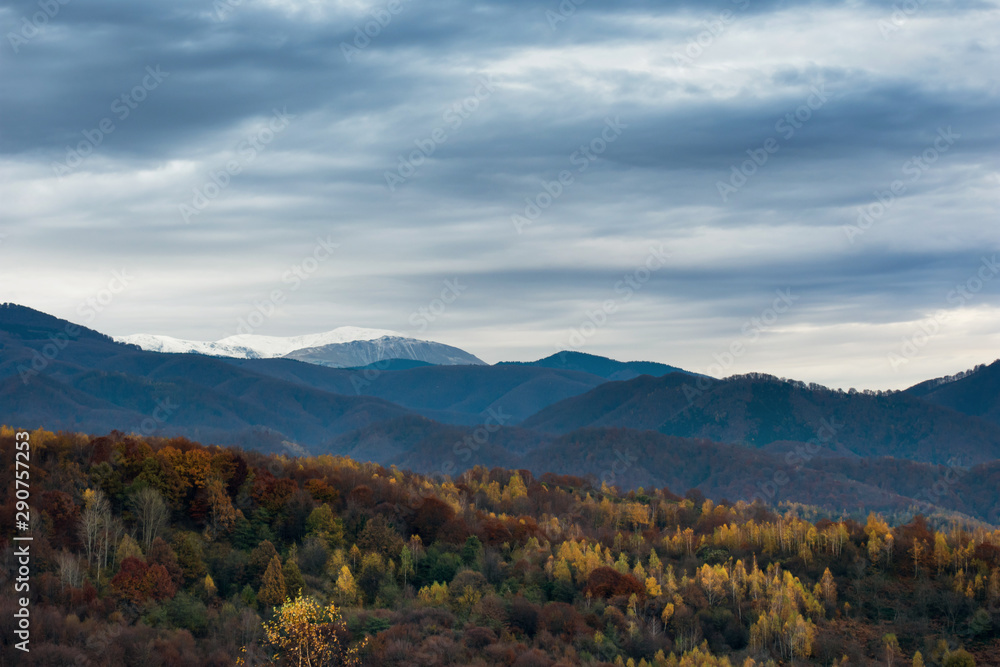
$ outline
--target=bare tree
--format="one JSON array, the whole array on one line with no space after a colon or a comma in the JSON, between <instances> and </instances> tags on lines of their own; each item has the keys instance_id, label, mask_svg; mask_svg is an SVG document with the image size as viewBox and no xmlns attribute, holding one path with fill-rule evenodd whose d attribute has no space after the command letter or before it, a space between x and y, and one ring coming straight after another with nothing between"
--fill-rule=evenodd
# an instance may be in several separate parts
<instances>
[{"instance_id":1,"label":"bare tree","mask_svg":"<svg viewBox=\"0 0 1000 667\"><path fill-rule=\"evenodd\" d=\"M79 558L65 549L57 554L56 561L59 571L59 576L62 587L70 586L76 588L82 585L82 570Z\"/></svg>"},{"instance_id":2,"label":"bare tree","mask_svg":"<svg viewBox=\"0 0 1000 667\"><path fill-rule=\"evenodd\" d=\"M109 513L110 509L102 492L89 490L84 494L85 506L80 518L79 531L87 557L88 566L93 566L98 556L99 551L98 547L99 537L102 521L102 514L106 506Z\"/></svg>"},{"instance_id":3,"label":"bare tree","mask_svg":"<svg viewBox=\"0 0 1000 667\"><path fill-rule=\"evenodd\" d=\"M144 550L148 550L152 542L159 534L167 524L169 517L169 508L159 491L150 487L145 487L130 495L129 504L133 511L139 524L141 537Z\"/></svg>"},{"instance_id":4,"label":"bare tree","mask_svg":"<svg viewBox=\"0 0 1000 667\"><path fill-rule=\"evenodd\" d=\"M81 515L80 528L80 535L87 553L88 565L97 567L97 577L100 578L101 569L107 567L109 556L115 549L123 533L123 529L120 520L113 516L110 503L101 490L87 490L84 495L85 509Z\"/></svg>"},{"instance_id":5,"label":"bare tree","mask_svg":"<svg viewBox=\"0 0 1000 667\"><path fill-rule=\"evenodd\" d=\"M101 526L100 537L100 544L102 556L102 567L107 569L109 561L116 550L120 540L124 534L124 529L120 520L111 514L109 504L109 510Z\"/></svg>"}]
</instances>

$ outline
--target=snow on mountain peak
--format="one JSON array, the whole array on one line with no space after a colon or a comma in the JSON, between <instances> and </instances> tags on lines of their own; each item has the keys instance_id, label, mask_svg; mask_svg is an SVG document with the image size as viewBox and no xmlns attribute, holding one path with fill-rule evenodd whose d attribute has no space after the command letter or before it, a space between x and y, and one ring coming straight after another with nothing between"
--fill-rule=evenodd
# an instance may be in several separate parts
<instances>
[{"instance_id":1,"label":"snow on mountain peak","mask_svg":"<svg viewBox=\"0 0 1000 667\"><path fill-rule=\"evenodd\" d=\"M343 326L327 332L288 337L281 337L246 334L233 335L216 341L208 342L185 340L162 335L148 334L138 334L114 337L117 342L134 344L145 350L158 352L179 353L192 352L209 355L242 358L272 358L285 356L293 351L333 344L375 340L385 337L407 338L403 334L389 330Z\"/></svg>"},{"instance_id":2,"label":"snow on mountain peak","mask_svg":"<svg viewBox=\"0 0 1000 667\"><path fill-rule=\"evenodd\" d=\"M359 328L361 327L343 326L327 332L289 337L277 337L247 334L240 334L221 339L215 343L221 345L245 347L258 351L262 356L279 357L300 349L316 347L325 345L374 340L384 337L406 337L402 334L390 330Z\"/></svg>"}]
</instances>

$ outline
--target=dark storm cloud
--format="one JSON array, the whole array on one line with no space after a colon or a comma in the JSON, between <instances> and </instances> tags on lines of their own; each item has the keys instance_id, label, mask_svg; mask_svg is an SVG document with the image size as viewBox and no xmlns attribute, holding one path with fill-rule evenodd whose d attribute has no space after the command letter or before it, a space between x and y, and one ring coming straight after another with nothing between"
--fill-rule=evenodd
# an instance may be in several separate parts
<instances>
[{"instance_id":1,"label":"dark storm cloud","mask_svg":"<svg viewBox=\"0 0 1000 667\"><path fill-rule=\"evenodd\" d=\"M432 299L442 280L459 276L471 287L427 335L491 359L542 356L642 262L651 245L664 244L673 254L591 344L603 354L656 358L664 331L677 334L671 364L705 358L729 328L764 307L777 289L795 288L801 296L788 320L804 331L840 335L847 321L867 327L851 345L877 347L902 327L947 304L947 290L973 273L982 255L996 251L998 146L994 3L802 2L435 2L148 2L67 1L31 38L19 38L41 5L19 0L0 7L0 85L0 169L6 213L2 251L30 258L49 272L50 283L5 274L6 297L72 317L76 301L123 264L142 268L134 287L94 325L116 335L142 330L191 338L219 338L321 238L334 238L344 249L297 292L266 333L295 334L349 324L406 330L409 314ZM289 124L248 156L246 140L260 134L277 109L290 115ZM790 361L803 358L819 333L782 341ZM959 137L917 170L911 161L933 148L941 130ZM997 290L991 283L965 309L998 307ZM210 199L205 188L233 161L240 167ZM953 354L912 372L927 375L958 362ZM990 340L977 337L967 348L987 361ZM93 149L58 177L54 166L89 148ZM207 205L186 219L178 210L201 196ZM898 181L904 188L878 211L881 196ZM539 214L519 229L511 218L535 212ZM744 166L770 144L765 164ZM860 235L848 230L875 209ZM966 329L950 329L954 348ZM571 181L551 196L561 175ZM608 123L621 128L606 142Z\"/></svg>"}]
</instances>

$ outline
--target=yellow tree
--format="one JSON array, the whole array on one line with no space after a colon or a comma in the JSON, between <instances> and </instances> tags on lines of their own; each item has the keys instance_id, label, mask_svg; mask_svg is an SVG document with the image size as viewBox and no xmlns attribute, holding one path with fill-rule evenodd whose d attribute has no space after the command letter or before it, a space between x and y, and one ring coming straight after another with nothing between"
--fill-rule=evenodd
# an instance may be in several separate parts
<instances>
[{"instance_id":1,"label":"yellow tree","mask_svg":"<svg viewBox=\"0 0 1000 667\"><path fill-rule=\"evenodd\" d=\"M800 616L796 616L794 624L788 631L789 636L788 641L790 648L791 656L804 658L811 655L816 632L814 624Z\"/></svg>"},{"instance_id":2,"label":"yellow tree","mask_svg":"<svg viewBox=\"0 0 1000 667\"><path fill-rule=\"evenodd\" d=\"M208 496L209 512L209 518L206 524L205 533L206 537L210 542L221 534L231 531L235 525L237 518L236 511L222 481L217 479L211 479L206 484L206 491Z\"/></svg>"},{"instance_id":3,"label":"yellow tree","mask_svg":"<svg viewBox=\"0 0 1000 667\"><path fill-rule=\"evenodd\" d=\"M918 539L915 538L911 549L911 554L913 559L914 571L914 577L917 577L919 573L919 566L920 560L924 552L924 543Z\"/></svg>"},{"instance_id":4,"label":"yellow tree","mask_svg":"<svg viewBox=\"0 0 1000 667\"><path fill-rule=\"evenodd\" d=\"M726 589L729 579L728 572L721 566L712 566L706 563L697 572L697 578L703 589L710 605L713 605L725 595Z\"/></svg>"},{"instance_id":5,"label":"yellow tree","mask_svg":"<svg viewBox=\"0 0 1000 667\"><path fill-rule=\"evenodd\" d=\"M115 558L115 562L120 565L126 558L131 557L142 559L143 555L140 545L129 535L125 534L117 547Z\"/></svg>"},{"instance_id":6,"label":"yellow tree","mask_svg":"<svg viewBox=\"0 0 1000 667\"><path fill-rule=\"evenodd\" d=\"M886 654L886 662L888 667L892 667L900 650L898 641L895 634L890 633L884 635L882 639Z\"/></svg>"},{"instance_id":7,"label":"yellow tree","mask_svg":"<svg viewBox=\"0 0 1000 667\"><path fill-rule=\"evenodd\" d=\"M355 580L348 566L345 563L341 568L336 584L338 591L344 599L351 603L356 602L358 595L358 591Z\"/></svg>"},{"instance_id":8,"label":"yellow tree","mask_svg":"<svg viewBox=\"0 0 1000 667\"><path fill-rule=\"evenodd\" d=\"M826 568L824 572L820 583L821 593L823 599L825 603L831 606L835 606L837 601L837 588L829 568Z\"/></svg>"},{"instance_id":9,"label":"yellow tree","mask_svg":"<svg viewBox=\"0 0 1000 667\"><path fill-rule=\"evenodd\" d=\"M868 536L868 542L867 546L868 550L869 558L873 565L879 562L883 553L885 553L887 562L891 559L891 553L892 537L888 525L884 519L873 512L868 515L865 532Z\"/></svg>"},{"instance_id":10,"label":"yellow tree","mask_svg":"<svg viewBox=\"0 0 1000 667\"><path fill-rule=\"evenodd\" d=\"M945 536L939 532L935 532L935 543L933 553L934 562L937 568L937 574L940 576L943 570L951 561L951 551L948 546Z\"/></svg>"},{"instance_id":11,"label":"yellow tree","mask_svg":"<svg viewBox=\"0 0 1000 667\"><path fill-rule=\"evenodd\" d=\"M673 616L675 611L675 605L672 603L667 603L662 611L660 616L665 627L669 622Z\"/></svg>"},{"instance_id":12,"label":"yellow tree","mask_svg":"<svg viewBox=\"0 0 1000 667\"><path fill-rule=\"evenodd\" d=\"M555 561L552 574L555 579L567 582L572 584L572 574L568 563L565 558L560 558Z\"/></svg>"},{"instance_id":13,"label":"yellow tree","mask_svg":"<svg viewBox=\"0 0 1000 667\"><path fill-rule=\"evenodd\" d=\"M338 635L344 631L344 625L338 608L332 603L324 607L313 599L299 596L294 600L289 599L277 609L274 620L263 623L266 644L273 651L272 658L274 664L299 667L352 666L361 664L358 653L365 643L352 648L343 645Z\"/></svg>"},{"instance_id":14,"label":"yellow tree","mask_svg":"<svg viewBox=\"0 0 1000 667\"><path fill-rule=\"evenodd\" d=\"M505 488L501 497L506 501L512 501L518 499L516 498L527 496L527 490L523 480L519 474L515 472L511 477L506 488Z\"/></svg>"}]
</instances>

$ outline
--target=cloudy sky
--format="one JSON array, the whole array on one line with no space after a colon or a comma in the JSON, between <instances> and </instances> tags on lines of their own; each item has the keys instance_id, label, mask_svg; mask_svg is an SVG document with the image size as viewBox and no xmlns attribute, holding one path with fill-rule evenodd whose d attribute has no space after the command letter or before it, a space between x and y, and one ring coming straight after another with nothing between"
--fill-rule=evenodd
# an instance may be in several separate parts
<instances>
[{"instance_id":1,"label":"cloudy sky","mask_svg":"<svg viewBox=\"0 0 1000 667\"><path fill-rule=\"evenodd\" d=\"M296 335L347 325L385 328L462 347L488 361L538 358L567 347L618 358L655 360L717 375L759 371L841 387L897 388L1000 357L1000 242L997 232L1000 179L1000 11L996 2L808 2L760 0L652 3L387 0L152 0L137 3L100 0L3 1L0 5L0 300L21 303L117 335L145 332L209 341L231 335L251 317L257 334Z\"/></svg>"}]
</instances>

